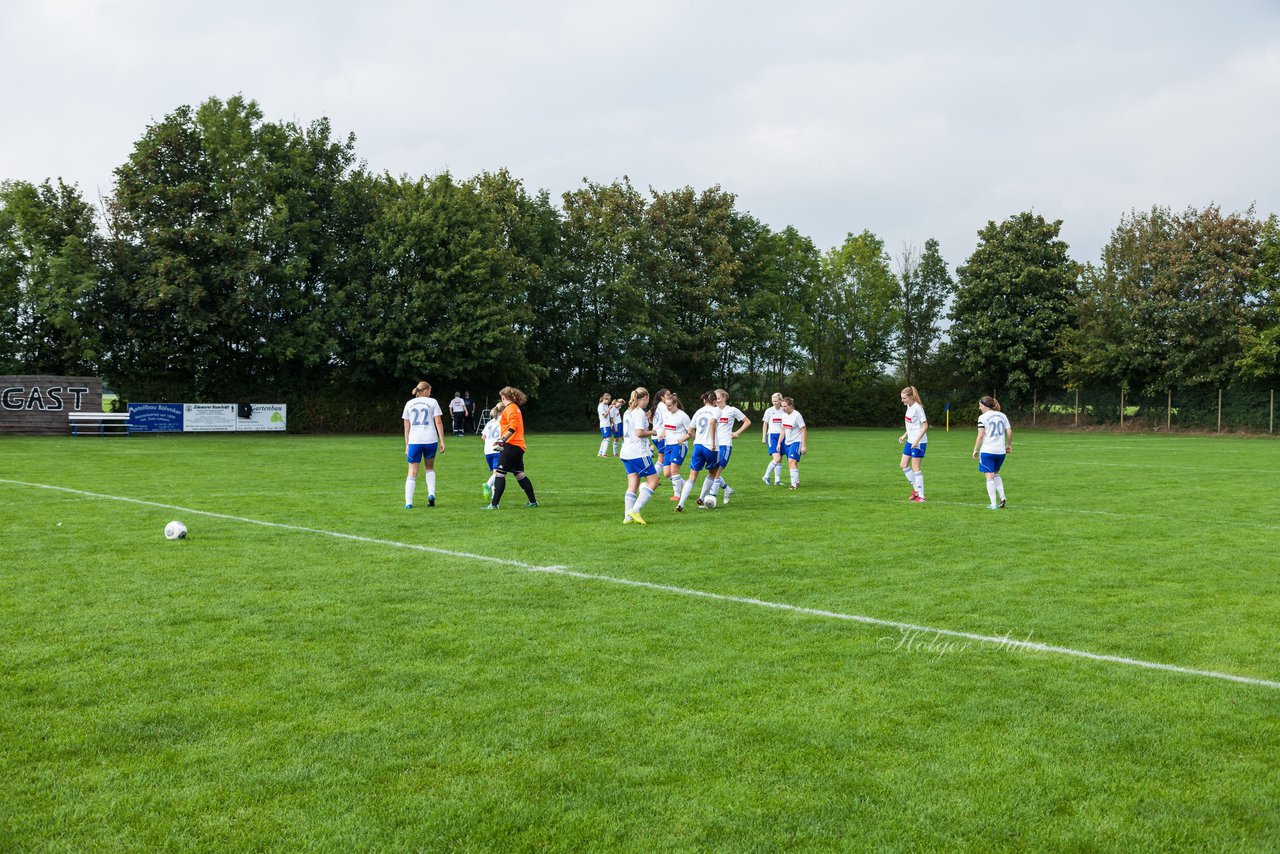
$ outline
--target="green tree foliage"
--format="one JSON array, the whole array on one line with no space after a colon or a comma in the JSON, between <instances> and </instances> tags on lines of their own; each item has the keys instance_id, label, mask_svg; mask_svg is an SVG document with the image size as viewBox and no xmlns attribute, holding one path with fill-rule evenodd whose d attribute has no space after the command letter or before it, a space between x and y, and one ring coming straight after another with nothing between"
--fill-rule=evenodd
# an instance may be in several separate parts
<instances>
[{"instance_id":1,"label":"green tree foliage","mask_svg":"<svg viewBox=\"0 0 1280 854\"><path fill-rule=\"evenodd\" d=\"M1237 365L1238 374L1246 381L1266 380L1274 383L1280 379L1280 219L1273 213L1260 227L1257 257L1257 268L1245 308L1245 322L1241 328L1241 356Z\"/></svg>"},{"instance_id":2,"label":"green tree foliage","mask_svg":"<svg viewBox=\"0 0 1280 854\"><path fill-rule=\"evenodd\" d=\"M1124 217L1104 249L1100 266L1087 268L1072 306L1075 323L1062 334L1063 373L1071 384L1103 383L1149 394L1176 388L1220 387L1235 373L1241 352L1241 329L1248 329L1247 296L1257 285L1257 248L1259 228L1251 213L1224 215L1215 205L1202 210L1189 209L1177 215L1162 207Z\"/></svg>"},{"instance_id":3,"label":"green tree foliage","mask_svg":"<svg viewBox=\"0 0 1280 854\"><path fill-rule=\"evenodd\" d=\"M100 242L92 208L82 200L76 188L59 181L55 185L47 181L38 186L25 182L0 182L0 372L24 372L70 374L94 372L100 350L99 316L92 308L92 297L100 277Z\"/></svg>"},{"instance_id":4,"label":"green tree foliage","mask_svg":"<svg viewBox=\"0 0 1280 854\"><path fill-rule=\"evenodd\" d=\"M1003 400L1029 400L1034 390L1058 385L1061 365L1056 343L1070 320L1070 302L1076 288L1077 266L1068 256L1068 245L1058 237L1062 221L1048 222L1038 214L1022 212L998 224L992 221L978 232L980 242L964 266L957 269L958 279L952 311L951 348L959 368L983 389L997 393Z\"/></svg>"},{"instance_id":5,"label":"green tree foliage","mask_svg":"<svg viewBox=\"0 0 1280 854\"><path fill-rule=\"evenodd\" d=\"M954 283L945 260L941 257L938 240L926 239L923 255L917 256L913 247L905 247L899 258L897 276L901 317L900 345L903 376L907 385L920 384L926 365L934 354L941 335L941 328L946 302L954 290Z\"/></svg>"},{"instance_id":6,"label":"green tree foliage","mask_svg":"<svg viewBox=\"0 0 1280 854\"><path fill-rule=\"evenodd\" d=\"M326 367L331 361L333 320L325 292L333 247L344 239L342 220L334 216L342 182L353 160L354 141L333 142L327 120L303 129L291 124L264 123L257 104L236 96L224 103L212 98L194 111L184 106L147 130L124 165L116 170L116 190L110 205L112 275L103 301L116 317L107 346L107 370L134 393L235 399L254 389L304 383L310 369Z\"/></svg>"},{"instance_id":7,"label":"green tree foliage","mask_svg":"<svg viewBox=\"0 0 1280 854\"><path fill-rule=\"evenodd\" d=\"M878 377L893 359L901 321L898 286L882 241L868 230L856 235L850 233L842 246L827 253L822 259L821 280L816 296L809 332L808 350L812 360L812 372L816 378L863 385Z\"/></svg>"}]
</instances>

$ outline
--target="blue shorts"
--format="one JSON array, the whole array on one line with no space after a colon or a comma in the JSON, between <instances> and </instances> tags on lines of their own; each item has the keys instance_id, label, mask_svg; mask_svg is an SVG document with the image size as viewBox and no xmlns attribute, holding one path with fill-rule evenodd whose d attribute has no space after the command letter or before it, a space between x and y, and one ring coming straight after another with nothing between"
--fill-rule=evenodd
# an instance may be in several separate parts
<instances>
[{"instance_id":1,"label":"blue shorts","mask_svg":"<svg viewBox=\"0 0 1280 854\"><path fill-rule=\"evenodd\" d=\"M655 438L652 440L655 448L657 458L662 459L665 446L665 440Z\"/></svg>"},{"instance_id":2,"label":"blue shorts","mask_svg":"<svg viewBox=\"0 0 1280 854\"><path fill-rule=\"evenodd\" d=\"M732 452L732 446L721 445L719 448L719 459L718 468L723 469L728 465Z\"/></svg>"},{"instance_id":3,"label":"blue shorts","mask_svg":"<svg viewBox=\"0 0 1280 854\"><path fill-rule=\"evenodd\" d=\"M926 453L927 446L927 442L920 444L917 448L909 443L904 443L902 455L913 458L924 458Z\"/></svg>"},{"instance_id":4,"label":"blue shorts","mask_svg":"<svg viewBox=\"0 0 1280 854\"><path fill-rule=\"evenodd\" d=\"M772 455L779 452L779 446L781 437L781 433L771 433L767 435L767 441L768 453Z\"/></svg>"},{"instance_id":5,"label":"blue shorts","mask_svg":"<svg viewBox=\"0 0 1280 854\"><path fill-rule=\"evenodd\" d=\"M801 458L801 450L802 446L800 442L790 443L780 443L779 448L779 453L784 457L791 460L799 461Z\"/></svg>"},{"instance_id":6,"label":"blue shorts","mask_svg":"<svg viewBox=\"0 0 1280 854\"><path fill-rule=\"evenodd\" d=\"M690 465L690 471L695 472L700 471L704 468L715 469L719 467L719 459L718 452L702 445L695 444Z\"/></svg>"},{"instance_id":7,"label":"blue shorts","mask_svg":"<svg viewBox=\"0 0 1280 854\"><path fill-rule=\"evenodd\" d=\"M623 459L622 462L627 473L645 477L658 474L651 456L644 456L644 457L632 459Z\"/></svg>"},{"instance_id":8,"label":"blue shorts","mask_svg":"<svg viewBox=\"0 0 1280 854\"><path fill-rule=\"evenodd\" d=\"M612 428L612 437L617 438L623 438L623 426L619 423Z\"/></svg>"},{"instance_id":9,"label":"blue shorts","mask_svg":"<svg viewBox=\"0 0 1280 854\"><path fill-rule=\"evenodd\" d=\"M432 443L428 444L412 444L408 445L406 457L408 463L416 463L425 460L433 459L437 454L438 443Z\"/></svg>"},{"instance_id":10,"label":"blue shorts","mask_svg":"<svg viewBox=\"0 0 1280 854\"><path fill-rule=\"evenodd\" d=\"M664 466L679 466L683 464L687 453L687 445L675 442L666 444L663 453L663 462Z\"/></svg>"},{"instance_id":11,"label":"blue shorts","mask_svg":"<svg viewBox=\"0 0 1280 854\"><path fill-rule=\"evenodd\" d=\"M985 473L999 473L1006 455L1002 454L993 454L982 452L979 456L979 462L978 471Z\"/></svg>"},{"instance_id":12,"label":"blue shorts","mask_svg":"<svg viewBox=\"0 0 1280 854\"><path fill-rule=\"evenodd\" d=\"M608 438L612 435L612 431L610 427L599 427L602 438Z\"/></svg>"},{"instance_id":13,"label":"blue shorts","mask_svg":"<svg viewBox=\"0 0 1280 854\"><path fill-rule=\"evenodd\" d=\"M497 452L485 455L486 462L490 471L496 470L500 454Z\"/></svg>"}]
</instances>

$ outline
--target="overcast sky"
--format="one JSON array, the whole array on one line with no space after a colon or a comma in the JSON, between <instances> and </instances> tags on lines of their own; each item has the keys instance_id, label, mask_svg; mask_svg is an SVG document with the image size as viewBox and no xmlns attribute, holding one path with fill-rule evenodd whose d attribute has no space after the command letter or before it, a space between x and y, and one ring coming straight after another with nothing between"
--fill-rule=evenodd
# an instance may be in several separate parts
<instances>
[{"instance_id":1,"label":"overcast sky","mask_svg":"<svg viewBox=\"0 0 1280 854\"><path fill-rule=\"evenodd\" d=\"M338 134L355 133L357 154L372 170L417 176L449 170L461 178L505 166L532 190L547 188L555 199L587 179L607 183L626 174L638 188L723 187L749 212L777 230L792 224L826 250L865 228L882 237L891 253L934 236L952 266L965 261L983 224L1028 209L1064 222L1062 232L1077 260L1095 260L1123 212L1159 205L1280 213L1280 3L1275 0L1201 2L934 2L826 0L819 2L424 2L181 2L177 0L0 0L0 179L41 180L61 176L95 201L146 127L182 105L239 93L258 102L268 119L306 122L328 116Z\"/></svg>"}]
</instances>

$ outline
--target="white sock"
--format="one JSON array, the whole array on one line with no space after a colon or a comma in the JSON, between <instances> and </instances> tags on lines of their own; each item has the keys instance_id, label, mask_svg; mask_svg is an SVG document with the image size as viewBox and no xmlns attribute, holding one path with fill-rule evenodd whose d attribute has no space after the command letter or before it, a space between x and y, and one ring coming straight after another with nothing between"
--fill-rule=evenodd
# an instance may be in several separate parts
<instances>
[{"instance_id":1,"label":"white sock","mask_svg":"<svg viewBox=\"0 0 1280 854\"><path fill-rule=\"evenodd\" d=\"M771 459L763 476L766 481L773 475L775 464Z\"/></svg>"},{"instance_id":2,"label":"white sock","mask_svg":"<svg viewBox=\"0 0 1280 854\"><path fill-rule=\"evenodd\" d=\"M680 496L684 482L683 478L677 473L671 478L671 482L673 489L673 494L678 498Z\"/></svg>"},{"instance_id":3,"label":"white sock","mask_svg":"<svg viewBox=\"0 0 1280 854\"><path fill-rule=\"evenodd\" d=\"M986 487L990 502L993 505L997 504L997 494L996 485L994 479L986 479Z\"/></svg>"},{"instance_id":4,"label":"white sock","mask_svg":"<svg viewBox=\"0 0 1280 854\"><path fill-rule=\"evenodd\" d=\"M710 477L705 477L700 490L700 499L705 499L713 486L713 479Z\"/></svg>"},{"instance_id":5,"label":"white sock","mask_svg":"<svg viewBox=\"0 0 1280 854\"><path fill-rule=\"evenodd\" d=\"M717 485L722 489L727 489L727 484L721 475L720 477L717 478Z\"/></svg>"},{"instance_id":6,"label":"white sock","mask_svg":"<svg viewBox=\"0 0 1280 854\"><path fill-rule=\"evenodd\" d=\"M624 501L625 505L624 513L624 517L631 512L635 505L637 500L636 494L631 492L626 492Z\"/></svg>"},{"instance_id":7,"label":"white sock","mask_svg":"<svg viewBox=\"0 0 1280 854\"><path fill-rule=\"evenodd\" d=\"M642 509L652 496L655 491L645 483L640 488L639 494L632 509L637 513Z\"/></svg>"},{"instance_id":8,"label":"white sock","mask_svg":"<svg viewBox=\"0 0 1280 854\"><path fill-rule=\"evenodd\" d=\"M914 492L916 489L915 473L909 468L903 470L904 475L908 481L912 486Z\"/></svg>"},{"instance_id":9,"label":"white sock","mask_svg":"<svg viewBox=\"0 0 1280 854\"><path fill-rule=\"evenodd\" d=\"M921 499L925 498L924 481L924 477L922 472L916 472L915 474L914 483L916 491Z\"/></svg>"},{"instance_id":10,"label":"white sock","mask_svg":"<svg viewBox=\"0 0 1280 854\"><path fill-rule=\"evenodd\" d=\"M1005 500L1006 497L1001 476L998 474L992 479L1000 500Z\"/></svg>"},{"instance_id":11,"label":"white sock","mask_svg":"<svg viewBox=\"0 0 1280 854\"><path fill-rule=\"evenodd\" d=\"M496 478L496 471L493 471L487 481L491 488L492 487Z\"/></svg>"},{"instance_id":12,"label":"white sock","mask_svg":"<svg viewBox=\"0 0 1280 854\"><path fill-rule=\"evenodd\" d=\"M425 472L425 479L429 497L430 496L434 496L436 491L435 489L436 483L436 474L434 470L429 470Z\"/></svg>"},{"instance_id":13,"label":"white sock","mask_svg":"<svg viewBox=\"0 0 1280 854\"><path fill-rule=\"evenodd\" d=\"M798 468L790 469L790 481L792 486L798 486L799 482L799 472Z\"/></svg>"},{"instance_id":14,"label":"white sock","mask_svg":"<svg viewBox=\"0 0 1280 854\"><path fill-rule=\"evenodd\" d=\"M774 463L773 481L775 485L780 484L782 480L784 467L781 461L779 461Z\"/></svg>"},{"instance_id":15,"label":"white sock","mask_svg":"<svg viewBox=\"0 0 1280 854\"><path fill-rule=\"evenodd\" d=\"M416 486L416 477L407 477L405 483L405 505L413 504L413 500Z\"/></svg>"},{"instance_id":16,"label":"white sock","mask_svg":"<svg viewBox=\"0 0 1280 854\"><path fill-rule=\"evenodd\" d=\"M601 443L598 455L604 456L608 449L609 443L609 439L603 439Z\"/></svg>"},{"instance_id":17,"label":"white sock","mask_svg":"<svg viewBox=\"0 0 1280 854\"><path fill-rule=\"evenodd\" d=\"M678 505L683 506L691 493L694 482L692 478L684 481Z\"/></svg>"}]
</instances>

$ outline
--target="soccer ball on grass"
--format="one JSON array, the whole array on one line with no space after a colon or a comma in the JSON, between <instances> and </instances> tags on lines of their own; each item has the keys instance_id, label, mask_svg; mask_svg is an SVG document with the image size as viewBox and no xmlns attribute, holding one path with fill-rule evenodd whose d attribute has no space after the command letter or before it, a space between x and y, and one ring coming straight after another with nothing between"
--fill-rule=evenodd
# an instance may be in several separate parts
<instances>
[{"instance_id":1,"label":"soccer ball on grass","mask_svg":"<svg viewBox=\"0 0 1280 854\"><path fill-rule=\"evenodd\" d=\"M709 496L703 500L703 507L706 509L715 509L717 505L717 500L715 496Z\"/></svg>"},{"instance_id":2,"label":"soccer ball on grass","mask_svg":"<svg viewBox=\"0 0 1280 854\"><path fill-rule=\"evenodd\" d=\"M170 540L185 539L188 533L187 528L182 522L174 520L168 523L164 529L164 534L166 538Z\"/></svg>"}]
</instances>

